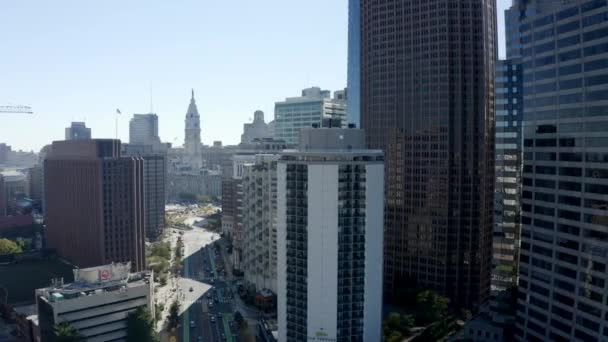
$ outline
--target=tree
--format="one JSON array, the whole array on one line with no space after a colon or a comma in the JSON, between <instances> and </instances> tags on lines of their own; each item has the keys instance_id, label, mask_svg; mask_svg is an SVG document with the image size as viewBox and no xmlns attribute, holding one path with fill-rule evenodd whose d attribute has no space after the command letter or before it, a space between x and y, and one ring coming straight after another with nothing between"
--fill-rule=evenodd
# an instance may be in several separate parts
<instances>
[{"instance_id":1,"label":"tree","mask_svg":"<svg viewBox=\"0 0 608 342\"><path fill-rule=\"evenodd\" d=\"M401 341L405 337L411 335L411 329L414 325L414 320L412 316L408 315L401 315L395 312L391 312L384 321L383 326L383 333L385 341Z\"/></svg>"},{"instance_id":2,"label":"tree","mask_svg":"<svg viewBox=\"0 0 608 342\"><path fill-rule=\"evenodd\" d=\"M416 320L419 324L424 325L439 321L447 316L449 300L445 297L439 295L431 290L426 290L419 293L416 298L417 313Z\"/></svg>"},{"instance_id":3,"label":"tree","mask_svg":"<svg viewBox=\"0 0 608 342\"><path fill-rule=\"evenodd\" d=\"M139 307L127 316L127 331L126 342L157 342L158 340L154 332L154 323L149 311L143 307Z\"/></svg>"},{"instance_id":4,"label":"tree","mask_svg":"<svg viewBox=\"0 0 608 342\"><path fill-rule=\"evenodd\" d=\"M84 337L68 322L63 322L53 327L55 337L54 342L70 342L85 341Z\"/></svg>"},{"instance_id":5,"label":"tree","mask_svg":"<svg viewBox=\"0 0 608 342\"><path fill-rule=\"evenodd\" d=\"M171 305L169 309L169 315L168 319L169 323L169 329L176 328L179 322L179 301L176 299Z\"/></svg>"},{"instance_id":6,"label":"tree","mask_svg":"<svg viewBox=\"0 0 608 342\"><path fill-rule=\"evenodd\" d=\"M17 253L21 253L22 251L18 244L10 240L2 238L1 240L0 238L0 255L11 254Z\"/></svg>"}]
</instances>

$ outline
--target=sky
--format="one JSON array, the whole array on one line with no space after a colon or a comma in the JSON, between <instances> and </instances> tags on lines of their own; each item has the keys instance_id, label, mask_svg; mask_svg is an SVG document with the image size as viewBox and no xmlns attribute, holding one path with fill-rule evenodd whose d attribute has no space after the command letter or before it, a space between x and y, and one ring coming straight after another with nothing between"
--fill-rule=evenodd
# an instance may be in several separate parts
<instances>
[{"instance_id":1,"label":"sky","mask_svg":"<svg viewBox=\"0 0 608 342\"><path fill-rule=\"evenodd\" d=\"M243 123L250 121L256 109L264 110L267 122L273 119L274 102L300 94L302 88L317 86L334 91L346 87L348 0L234 0L228 1L206 0L115 0L93 1L71 0L20 0L0 2L0 105L23 104L33 107L34 115L0 113L0 142L6 142L16 150L38 150L45 145L64 138L64 129L73 121L85 121L95 139L116 137L116 119L119 139L128 142L128 122L134 113L158 113L160 139L177 145L183 144L185 115L193 88L201 118L202 140L206 145L220 139L225 144L239 143ZM512 0L497 0L500 54L504 56L503 12ZM123 114L115 115L117 107Z\"/></svg>"}]
</instances>

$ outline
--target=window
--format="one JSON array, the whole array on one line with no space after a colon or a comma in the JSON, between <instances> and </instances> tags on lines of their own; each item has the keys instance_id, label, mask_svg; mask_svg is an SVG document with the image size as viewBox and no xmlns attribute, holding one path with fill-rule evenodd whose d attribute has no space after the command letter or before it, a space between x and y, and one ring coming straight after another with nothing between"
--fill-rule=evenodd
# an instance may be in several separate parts
<instances>
[{"instance_id":1,"label":"window","mask_svg":"<svg viewBox=\"0 0 608 342\"><path fill-rule=\"evenodd\" d=\"M587 137L586 139L585 137L586 147L608 147L608 137Z\"/></svg>"},{"instance_id":2,"label":"window","mask_svg":"<svg viewBox=\"0 0 608 342\"><path fill-rule=\"evenodd\" d=\"M553 55L552 55L544 57L536 58L535 63L535 67L540 67L552 64L556 63L555 62L555 56Z\"/></svg>"},{"instance_id":3,"label":"window","mask_svg":"<svg viewBox=\"0 0 608 342\"><path fill-rule=\"evenodd\" d=\"M560 133L569 133L580 132L584 131L584 124L582 123L565 123L559 125L559 129Z\"/></svg>"},{"instance_id":4,"label":"window","mask_svg":"<svg viewBox=\"0 0 608 342\"><path fill-rule=\"evenodd\" d=\"M577 197L567 196L559 196L559 203L574 206L580 206L581 204L581 199Z\"/></svg>"},{"instance_id":5,"label":"window","mask_svg":"<svg viewBox=\"0 0 608 342\"><path fill-rule=\"evenodd\" d=\"M558 210L558 217L561 218L574 221L580 221L580 216L581 216L580 212L576 212L565 210Z\"/></svg>"},{"instance_id":6,"label":"window","mask_svg":"<svg viewBox=\"0 0 608 342\"><path fill-rule=\"evenodd\" d=\"M605 75L590 76L585 78L585 85L587 86L591 86L600 85L608 83L608 74L603 74Z\"/></svg>"},{"instance_id":7,"label":"window","mask_svg":"<svg viewBox=\"0 0 608 342\"><path fill-rule=\"evenodd\" d=\"M568 52L560 53L558 56L558 60L560 63L575 59L580 58L582 54L581 55L581 50L573 50Z\"/></svg>"},{"instance_id":8,"label":"window","mask_svg":"<svg viewBox=\"0 0 608 342\"><path fill-rule=\"evenodd\" d=\"M575 45L580 43L580 36L578 35L573 35L575 36L571 36L561 39L560 38L557 42L557 47L560 48L564 48L566 47Z\"/></svg>"},{"instance_id":9,"label":"window","mask_svg":"<svg viewBox=\"0 0 608 342\"><path fill-rule=\"evenodd\" d=\"M586 72L600 69L608 68L608 59L604 58L601 59L593 61L585 62L584 66Z\"/></svg>"},{"instance_id":10,"label":"window","mask_svg":"<svg viewBox=\"0 0 608 342\"><path fill-rule=\"evenodd\" d=\"M586 42L597 39L603 38L608 36L608 27L604 27L599 29L588 32L583 33L583 41Z\"/></svg>"},{"instance_id":11,"label":"window","mask_svg":"<svg viewBox=\"0 0 608 342\"><path fill-rule=\"evenodd\" d=\"M536 41L548 38L553 36L554 34L554 30L552 27L547 29L535 32L534 34L534 38Z\"/></svg>"},{"instance_id":12,"label":"window","mask_svg":"<svg viewBox=\"0 0 608 342\"><path fill-rule=\"evenodd\" d=\"M583 27L586 27L602 23L606 21L608 21L608 12L603 12L594 15L588 16L583 18Z\"/></svg>"},{"instance_id":13,"label":"window","mask_svg":"<svg viewBox=\"0 0 608 342\"><path fill-rule=\"evenodd\" d=\"M583 97L581 93L574 93L576 94L561 95L559 98L559 103L563 105L564 104L570 104L577 103L581 102Z\"/></svg>"},{"instance_id":14,"label":"window","mask_svg":"<svg viewBox=\"0 0 608 342\"><path fill-rule=\"evenodd\" d=\"M547 166L542 166L538 165L540 166L536 166L536 173L538 174L542 174L555 175L556 173L556 169L555 167Z\"/></svg>"},{"instance_id":15,"label":"window","mask_svg":"<svg viewBox=\"0 0 608 342\"><path fill-rule=\"evenodd\" d=\"M556 153L554 152L536 152L535 156L537 161L555 161L556 159Z\"/></svg>"},{"instance_id":16,"label":"window","mask_svg":"<svg viewBox=\"0 0 608 342\"><path fill-rule=\"evenodd\" d=\"M580 23L577 19L577 21L574 21L563 24L558 26L557 29L558 34L561 34L579 29L580 27Z\"/></svg>"},{"instance_id":17,"label":"window","mask_svg":"<svg viewBox=\"0 0 608 342\"><path fill-rule=\"evenodd\" d=\"M553 19L553 15L550 15L534 20L534 27L536 28L547 25L553 23L554 17Z\"/></svg>"},{"instance_id":18,"label":"window","mask_svg":"<svg viewBox=\"0 0 608 342\"><path fill-rule=\"evenodd\" d=\"M579 13L579 8L577 7L572 7L567 9L566 9L557 13L556 15L556 19L558 20L562 20L576 15Z\"/></svg>"},{"instance_id":19,"label":"window","mask_svg":"<svg viewBox=\"0 0 608 342\"><path fill-rule=\"evenodd\" d=\"M536 139L535 144L536 147L555 147L556 145L556 139Z\"/></svg>"},{"instance_id":20,"label":"window","mask_svg":"<svg viewBox=\"0 0 608 342\"><path fill-rule=\"evenodd\" d=\"M580 234L580 228L573 226L565 224L558 224L558 232L575 236L579 236Z\"/></svg>"},{"instance_id":21,"label":"window","mask_svg":"<svg viewBox=\"0 0 608 342\"><path fill-rule=\"evenodd\" d=\"M581 184L577 182L573 182L561 181L559 183L559 189L570 191L581 191L582 189Z\"/></svg>"},{"instance_id":22,"label":"window","mask_svg":"<svg viewBox=\"0 0 608 342\"><path fill-rule=\"evenodd\" d=\"M554 50L555 46L555 42L553 41L546 43L537 45L534 49L536 55L537 54L541 54L550 51Z\"/></svg>"},{"instance_id":23,"label":"window","mask_svg":"<svg viewBox=\"0 0 608 342\"><path fill-rule=\"evenodd\" d=\"M556 182L552 180L538 179L536 179L535 182L535 186L538 187L551 188L555 188Z\"/></svg>"},{"instance_id":24,"label":"window","mask_svg":"<svg viewBox=\"0 0 608 342\"><path fill-rule=\"evenodd\" d=\"M606 5L608 1L604 0L592 0L581 5L581 11L584 13L601 7Z\"/></svg>"},{"instance_id":25,"label":"window","mask_svg":"<svg viewBox=\"0 0 608 342\"><path fill-rule=\"evenodd\" d=\"M608 169L592 168L587 168L585 172L586 177L591 178L604 179L608 179Z\"/></svg>"},{"instance_id":26,"label":"window","mask_svg":"<svg viewBox=\"0 0 608 342\"><path fill-rule=\"evenodd\" d=\"M536 85L535 89L536 93L539 93L552 92L556 90L556 84L552 82L553 83L551 83Z\"/></svg>"},{"instance_id":27,"label":"window","mask_svg":"<svg viewBox=\"0 0 608 342\"><path fill-rule=\"evenodd\" d=\"M559 68L559 72L560 76L564 76L572 74L574 74L582 72L582 68L581 64L573 64L575 65L571 65L562 67Z\"/></svg>"},{"instance_id":28,"label":"window","mask_svg":"<svg viewBox=\"0 0 608 342\"><path fill-rule=\"evenodd\" d=\"M590 193L594 193L604 195L608 194L608 185L594 184L586 184L585 187L586 192Z\"/></svg>"},{"instance_id":29,"label":"window","mask_svg":"<svg viewBox=\"0 0 608 342\"><path fill-rule=\"evenodd\" d=\"M560 90L564 90L571 89L580 88L582 85L582 81L581 77L576 79L560 81L559 86L560 84Z\"/></svg>"},{"instance_id":30,"label":"window","mask_svg":"<svg viewBox=\"0 0 608 342\"><path fill-rule=\"evenodd\" d=\"M608 43L603 43L601 44L600 44L584 48L583 52L586 57L592 56L603 53L608 52Z\"/></svg>"},{"instance_id":31,"label":"window","mask_svg":"<svg viewBox=\"0 0 608 342\"><path fill-rule=\"evenodd\" d=\"M554 78L555 76L555 69L549 69L547 70L539 71L535 73L535 80L538 81L550 78Z\"/></svg>"}]
</instances>

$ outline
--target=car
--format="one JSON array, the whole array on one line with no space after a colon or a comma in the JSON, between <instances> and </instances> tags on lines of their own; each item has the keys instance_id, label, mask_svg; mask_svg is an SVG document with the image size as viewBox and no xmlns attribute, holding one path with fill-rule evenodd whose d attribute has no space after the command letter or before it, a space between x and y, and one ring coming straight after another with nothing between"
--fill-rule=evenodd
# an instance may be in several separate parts
<instances>
[{"instance_id":1,"label":"car","mask_svg":"<svg viewBox=\"0 0 608 342\"><path fill-rule=\"evenodd\" d=\"M203 341L202 336L199 335L197 339L198 342L202 342Z\"/></svg>"},{"instance_id":2,"label":"car","mask_svg":"<svg viewBox=\"0 0 608 342\"><path fill-rule=\"evenodd\" d=\"M210 316L210 322L213 323L215 322L215 316Z\"/></svg>"},{"instance_id":3,"label":"car","mask_svg":"<svg viewBox=\"0 0 608 342\"><path fill-rule=\"evenodd\" d=\"M189 292L193 292L193 287L190 287L189 290Z\"/></svg>"},{"instance_id":4,"label":"car","mask_svg":"<svg viewBox=\"0 0 608 342\"><path fill-rule=\"evenodd\" d=\"M226 339L225 335L223 332L221 335L222 340Z\"/></svg>"},{"instance_id":5,"label":"car","mask_svg":"<svg viewBox=\"0 0 608 342\"><path fill-rule=\"evenodd\" d=\"M213 301L210 299L208 303L208 306L212 308L213 306Z\"/></svg>"},{"instance_id":6,"label":"car","mask_svg":"<svg viewBox=\"0 0 608 342\"><path fill-rule=\"evenodd\" d=\"M194 321L190 321L190 328L194 328L195 324L195 322Z\"/></svg>"}]
</instances>

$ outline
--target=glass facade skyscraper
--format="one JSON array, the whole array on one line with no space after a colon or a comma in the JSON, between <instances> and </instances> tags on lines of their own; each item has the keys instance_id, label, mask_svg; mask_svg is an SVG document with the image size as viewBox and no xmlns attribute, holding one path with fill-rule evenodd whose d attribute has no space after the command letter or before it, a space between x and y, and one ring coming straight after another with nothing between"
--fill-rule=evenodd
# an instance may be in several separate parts
<instances>
[{"instance_id":1,"label":"glass facade skyscraper","mask_svg":"<svg viewBox=\"0 0 608 342\"><path fill-rule=\"evenodd\" d=\"M549 8L532 11L525 7L520 9L519 26L523 72L524 105L523 148L524 154L521 225L522 231L516 337L521 341L602 341L608 339L608 309L606 292L608 244L608 2L604 0L555 2Z\"/></svg>"},{"instance_id":2,"label":"glass facade skyscraper","mask_svg":"<svg viewBox=\"0 0 608 342\"><path fill-rule=\"evenodd\" d=\"M348 59L347 82L348 95L347 100L347 121L359 127L360 123L360 37L360 0L349 0L348 23Z\"/></svg>"},{"instance_id":3,"label":"glass facade skyscraper","mask_svg":"<svg viewBox=\"0 0 608 342\"><path fill-rule=\"evenodd\" d=\"M502 60L497 63L496 72L496 119L495 148L496 158L495 163L496 175L494 203L493 262L490 305L495 323L506 323L514 318L514 305L513 291L517 285L518 263L518 252L520 240L520 210L522 155L522 87L522 65L515 60Z\"/></svg>"},{"instance_id":4,"label":"glass facade skyscraper","mask_svg":"<svg viewBox=\"0 0 608 342\"><path fill-rule=\"evenodd\" d=\"M414 0L361 0L361 127L366 130L368 147L385 151L386 160L385 255L385 298L396 302L405 288L418 287L431 288L449 297L454 306L476 308L489 299L492 258L492 239L494 172L494 81L496 54L496 12L494 0L460 0L456 1Z\"/></svg>"}]
</instances>

